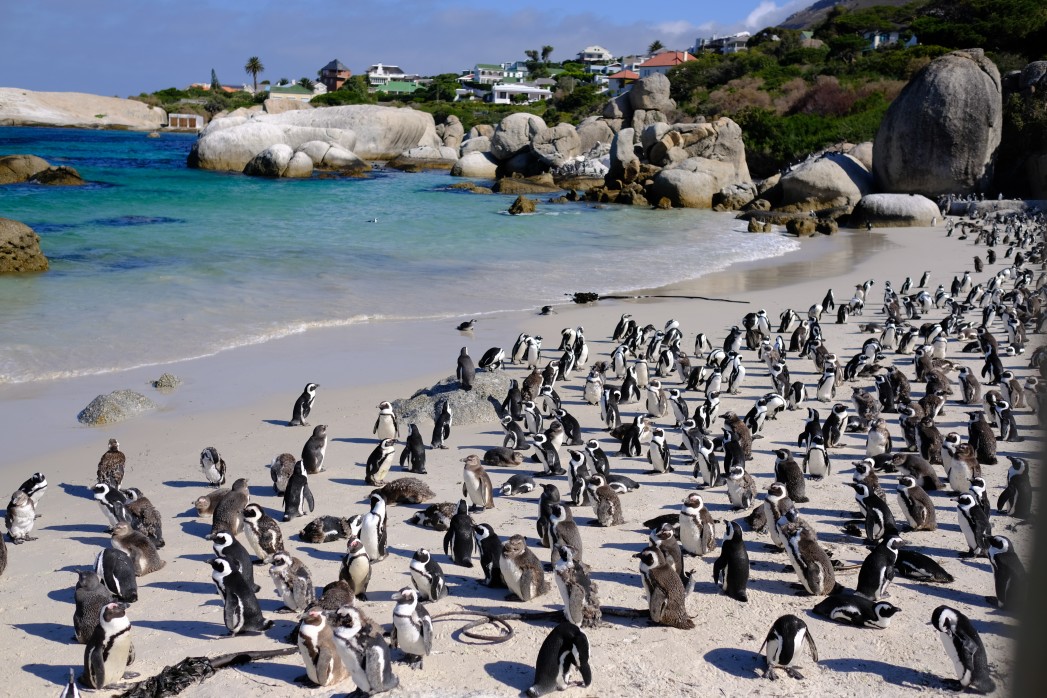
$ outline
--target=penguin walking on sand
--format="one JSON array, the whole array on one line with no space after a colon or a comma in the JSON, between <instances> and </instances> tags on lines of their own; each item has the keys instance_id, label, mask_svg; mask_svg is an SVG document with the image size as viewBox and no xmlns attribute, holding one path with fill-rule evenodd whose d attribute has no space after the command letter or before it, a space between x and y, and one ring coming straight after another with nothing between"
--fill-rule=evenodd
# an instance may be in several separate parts
<instances>
[{"instance_id":1,"label":"penguin walking on sand","mask_svg":"<svg viewBox=\"0 0 1047 698\"><path fill-rule=\"evenodd\" d=\"M433 630L432 619L427 609L419 601L419 594L415 589L405 587L392 597L396 604L393 610L393 626L390 635L390 644L402 650L411 668L423 669L424 658L432 652Z\"/></svg>"},{"instance_id":2,"label":"penguin walking on sand","mask_svg":"<svg viewBox=\"0 0 1047 698\"><path fill-rule=\"evenodd\" d=\"M986 601L992 606L1013 612L1021 610L1025 605L1027 592L1026 571L1010 540L1006 536L990 536L988 554L993 571L996 595L986 597Z\"/></svg>"},{"instance_id":3,"label":"penguin walking on sand","mask_svg":"<svg viewBox=\"0 0 1047 698\"><path fill-rule=\"evenodd\" d=\"M274 555L284 550L283 536L278 523L271 517L257 504L249 504L244 507L242 512L243 530L250 546L260 561L254 564L270 563Z\"/></svg>"},{"instance_id":4,"label":"penguin walking on sand","mask_svg":"<svg viewBox=\"0 0 1047 698\"><path fill-rule=\"evenodd\" d=\"M441 402L440 408L435 420L431 443L432 449L446 449L447 447L444 442L449 438L451 431L451 427L453 420L453 415L448 401L446 399Z\"/></svg>"},{"instance_id":5,"label":"penguin walking on sand","mask_svg":"<svg viewBox=\"0 0 1047 698\"><path fill-rule=\"evenodd\" d=\"M535 665L534 682L526 691L526 695L533 698L551 693L555 690L563 690L570 685L570 676L573 669L577 668L581 676L581 685L588 688L592 682L592 672L589 662L589 640L580 627L568 621L563 621L551 631L541 645Z\"/></svg>"},{"instance_id":6,"label":"penguin walking on sand","mask_svg":"<svg viewBox=\"0 0 1047 698\"><path fill-rule=\"evenodd\" d=\"M810 652L813 661L818 663L818 654L815 642L803 620L792 614L786 614L775 620L759 651L765 653L767 668L764 676L772 680L777 680L776 668L782 668L791 678L803 680L803 676L794 666L799 658L804 642Z\"/></svg>"},{"instance_id":7,"label":"penguin walking on sand","mask_svg":"<svg viewBox=\"0 0 1047 698\"><path fill-rule=\"evenodd\" d=\"M409 568L410 576L415 587L418 591L422 600L431 601L437 601L448 595L448 591L443 571L439 564L427 549L421 547L413 556Z\"/></svg>"},{"instance_id":8,"label":"penguin walking on sand","mask_svg":"<svg viewBox=\"0 0 1047 698\"><path fill-rule=\"evenodd\" d=\"M267 630L273 625L272 621L264 619L257 598L240 573L228 559L219 557L211 559L212 578L224 602L224 622L231 636L243 633L256 634Z\"/></svg>"},{"instance_id":9,"label":"penguin walking on sand","mask_svg":"<svg viewBox=\"0 0 1047 698\"><path fill-rule=\"evenodd\" d=\"M505 583L501 576L500 563L502 548L502 541L490 524L483 523L473 526L473 535L480 557L480 562L484 575L484 585L493 588L505 588Z\"/></svg>"},{"instance_id":10,"label":"penguin walking on sand","mask_svg":"<svg viewBox=\"0 0 1047 698\"><path fill-rule=\"evenodd\" d=\"M400 464L401 468L407 469L407 463L410 465L409 471L415 474L427 474L426 466L426 456L424 442L419 430L417 424L410 424L405 446L400 456Z\"/></svg>"},{"instance_id":11,"label":"penguin walking on sand","mask_svg":"<svg viewBox=\"0 0 1047 698\"><path fill-rule=\"evenodd\" d=\"M127 605L120 602L113 602L104 606L100 611L98 624L85 650L84 659L84 671L80 679L84 685L93 689L102 689L124 678L127 667L135 661L135 653L131 637L131 626L126 614Z\"/></svg>"},{"instance_id":12,"label":"penguin walking on sand","mask_svg":"<svg viewBox=\"0 0 1047 698\"><path fill-rule=\"evenodd\" d=\"M388 438L382 440L372 451L367 460L365 470L365 483L373 487L379 487L383 485L387 474L391 468L395 458L395 439Z\"/></svg>"},{"instance_id":13,"label":"penguin walking on sand","mask_svg":"<svg viewBox=\"0 0 1047 698\"><path fill-rule=\"evenodd\" d=\"M315 508L314 498L308 483L308 478L303 461L298 461L285 489L283 502L284 506L284 513L283 520L288 521L294 518L310 514Z\"/></svg>"},{"instance_id":14,"label":"penguin walking on sand","mask_svg":"<svg viewBox=\"0 0 1047 698\"><path fill-rule=\"evenodd\" d=\"M727 596L742 602L748 602L746 589L750 572L750 563L745 547L741 529L737 523L730 521L724 521L725 531L721 546L721 554L713 564L713 580Z\"/></svg>"},{"instance_id":15,"label":"penguin walking on sand","mask_svg":"<svg viewBox=\"0 0 1047 698\"><path fill-rule=\"evenodd\" d=\"M363 516L360 538L371 562L377 562L385 559L388 554L387 547L388 542L387 529L386 500L381 494L372 493L369 499L371 506L370 510Z\"/></svg>"},{"instance_id":16,"label":"penguin walking on sand","mask_svg":"<svg viewBox=\"0 0 1047 698\"><path fill-rule=\"evenodd\" d=\"M462 495L470 500L472 505L469 509L482 511L486 509L494 508L493 491L493 485L489 476L481 464L479 457L473 453L461 460L464 464L463 473L463 482Z\"/></svg>"},{"instance_id":17,"label":"penguin walking on sand","mask_svg":"<svg viewBox=\"0 0 1047 698\"><path fill-rule=\"evenodd\" d=\"M307 383L302 393L297 399L293 407L293 415L288 425L291 426L309 426L306 421L312 409L316 394L319 385L315 383Z\"/></svg>"},{"instance_id":18,"label":"penguin walking on sand","mask_svg":"<svg viewBox=\"0 0 1047 698\"><path fill-rule=\"evenodd\" d=\"M202 450L200 457L200 466L205 478L212 487L219 487L225 484L227 468L226 464L215 447L209 446Z\"/></svg>"},{"instance_id":19,"label":"penguin walking on sand","mask_svg":"<svg viewBox=\"0 0 1047 698\"><path fill-rule=\"evenodd\" d=\"M990 693L995 690L996 684L990 675L987 657L984 646L978 633L970 621L964 614L952 607L941 605L932 612L931 623L937 631L947 655L952 662L958 679L944 681L951 690L968 690L978 693Z\"/></svg>"},{"instance_id":20,"label":"penguin walking on sand","mask_svg":"<svg viewBox=\"0 0 1047 698\"><path fill-rule=\"evenodd\" d=\"M301 459L304 464L306 472L310 474L315 474L324 470L323 465L328 442L327 431L327 425L317 425L303 447Z\"/></svg>"},{"instance_id":21,"label":"penguin walking on sand","mask_svg":"<svg viewBox=\"0 0 1047 698\"><path fill-rule=\"evenodd\" d=\"M331 618L332 629L338 654L360 692L365 696L392 690L400 684L397 678L393 673L390 648L381 633L370 633L364 626L368 621L359 609L348 604L340 607Z\"/></svg>"},{"instance_id":22,"label":"penguin walking on sand","mask_svg":"<svg viewBox=\"0 0 1047 698\"><path fill-rule=\"evenodd\" d=\"M400 431L399 423L390 402L383 401L378 404L379 413L373 428L372 432L379 440L392 439L399 439Z\"/></svg>"},{"instance_id":23,"label":"penguin walking on sand","mask_svg":"<svg viewBox=\"0 0 1047 698\"><path fill-rule=\"evenodd\" d=\"M474 540L473 536L475 524L469 513L469 508L465 499L460 499L456 513L451 518L448 528L443 540L443 552L450 557L453 564L466 567L472 567L473 546Z\"/></svg>"}]
</instances>

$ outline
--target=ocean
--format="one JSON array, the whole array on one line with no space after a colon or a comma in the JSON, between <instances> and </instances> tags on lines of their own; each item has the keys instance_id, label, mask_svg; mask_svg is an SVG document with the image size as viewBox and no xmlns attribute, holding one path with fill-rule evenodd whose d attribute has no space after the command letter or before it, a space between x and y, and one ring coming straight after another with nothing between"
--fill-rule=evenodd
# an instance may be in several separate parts
<instances>
[{"instance_id":1,"label":"ocean","mask_svg":"<svg viewBox=\"0 0 1047 698\"><path fill-rule=\"evenodd\" d=\"M320 328L363 323L473 317L569 302L565 295L580 291L607 293L655 287L708 274L737 262L773 257L798 248L798 242L778 236L748 234L732 215L692 210L658 211L581 203L540 205L535 215L509 216L506 211L513 197L445 191L455 181L444 172L407 174L383 169L366 179L270 180L188 169L184 163L195 136L172 133L149 139L144 133L0 127L0 154L30 153L77 169L89 184L83 187L0 186L0 216L22 221L36 230L52 268L43 274L0 276L0 384L25 383L114 372L205 356Z\"/></svg>"}]
</instances>

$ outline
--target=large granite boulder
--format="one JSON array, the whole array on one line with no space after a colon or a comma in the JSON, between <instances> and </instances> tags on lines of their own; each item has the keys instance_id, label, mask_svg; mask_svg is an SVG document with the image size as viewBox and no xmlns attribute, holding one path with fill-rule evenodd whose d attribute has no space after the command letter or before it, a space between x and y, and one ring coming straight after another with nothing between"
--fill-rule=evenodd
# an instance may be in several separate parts
<instances>
[{"instance_id":1,"label":"large granite boulder","mask_svg":"<svg viewBox=\"0 0 1047 698\"><path fill-rule=\"evenodd\" d=\"M450 169L458 161L458 150L449 146L419 146L408 150L388 162L389 167L406 171L417 171L439 169Z\"/></svg>"},{"instance_id":2,"label":"large granite boulder","mask_svg":"<svg viewBox=\"0 0 1047 698\"><path fill-rule=\"evenodd\" d=\"M320 169L358 172L370 169L370 165L345 148L322 141L309 141L298 148L297 152L305 153L310 159L313 166Z\"/></svg>"},{"instance_id":3,"label":"large granite boulder","mask_svg":"<svg viewBox=\"0 0 1047 698\"><path fill-rule=\"evenodd\" d=\"M490 124L477 124L470 128L470 129L466 135L465 140L480 137L484 137L489 138L493 136L495 132L495 126Z\"/></svg>"},{"instance_id":4,"label":"large granite boulder","mask_svg":"<svg viewBox=\"0 0 1047 698\"><path fill-rule=\"evenodd\" d=\"M25 272L33 272L46 271L49 266L48 260L41 250L39 236L28 226L20 222L0 217L0 273Z\"/></svg>"},{"instance_id":5,"label":"large granite boulder","mask_svg":"<svg viewBox=\"0 0 1047 698\"><path fill-rule=\"evenodd\" d=\"M532 151L541 161L550 167L555 168L583 153L581 140L574 126L566 123L561 123L554 127L543 129L535 134L531 142Z\"/></svg>"},{"instance_id":6,"label":"large granite boulder","mask_svg":"<svg viewBox=\"0 0 1047 698\"><path fill-rule=\"evenodd\" d=\"M266 148L249 161L242 171L246 175L275 178L282 177L296 151L286 144L279 143Z\"/></svg>"},{"instance_id":7,"label":"large granite boulder","mask_svg":"<svg viewBox=\"0 0 1047 698\"><path fill-rule=\"evenodd\" d=\"M45 160L33 155L9 155L0 158L0 185L25 182L38 173L47 170L51 165Z\"/></svg>"},{"instance_id":8,"label":"large granite boulder","mask_svg":"<svg viewBox=\"0 0 1047 698\"><path fill-rule=\"evenodd\" d=\"M873 170L877 189L884 192L917 193L933 198L943 194L964 194L987 191L991 183L996 152L1000 143L1002 126L1002 94L1000 73L980 48L951 52L936 59L917 73L891 105L880 125L875 140Z\"/></svg>"},{"instance_id":9,"label":"large granite boulder","mask_svg":"<svg viewBox=\"0 0 1047 698\"><path fill-rule=\"evenodd\" d=\"M372 105L350 105L274 114L256 114L250 118L234 117L213 120L199 136L188 158L189 166L216 170L241 171L253 157L273 144L285 144L295 150L309 141L319 140L338 146L366 160L389 160L416 146L441 146L432 116L425 112Z\"/></svg>"},{"instance_id":10,"label":"large granite boulder","mask_svg":"<svg viewBox=\"0 0 1047 698\"><path fill-rule=\"evenodd\" d=\"M107 395L99 395L77 415L77 420L82 423L93 426L108 425L123 421L142 413L156 408L156 404L143 395L134 391L125 389L115 391Z\"/></svg>"},{"instance_id":11,"label":"large granite boulder","mask_svg":"<svg viewBox=\"0 0 1047 698\"><path fill-rule=\"evenodd\" d=\"M606 179L609 184L619 181L626 184L635 180L639 174L641 167L640 159L635 151L635 132L630 128L624 128L617 133L612 141L610 155L610 164Z\"/></svg>"},{"instance_id":12,"label":"large granite boulder","mask_svg":"<svg viewBox=\"0 0 1047 698\"><path fill-rule=\"evenodd\" d=\"M511 215L518 215L534 213L536 210L536 202L520 194L509 207L508 212Z\"/></svg>"},{"instance_id":13,"label":"large granite boulder","mask_svg":"<svg viewBox=\"0 0 1047 698\"><path fill-rule=\"evenodd\" d=\"M316 108L312 104L294 99L274 99L270 98L265 100L261 106L263 111L270 114L278 114L290 111L310 110Z\"/></svg>"},{"instance_id":14,"label":"large granite boulder","mask_svg":"<svg viewBox=\"0 0 1047 698\"><path fill-rule=\"evenodd\" d=\"M498 160L507 160L529 148L532 140L536 134L548 128L545 123L539 116L522 112L518 112L509 115L500 122L491 138L491 152Z\"/></svg>"},{"instance_id":15,"label":"large granite boulder","mask_svg":"<svg viewBox=\"0 0 1047 698\"><path fill-rule=\"evenodd\" d=\"M703 158L690 158L656 173L647 191L647 198L652 201L660 201L663 197L669 200L674 207L695 208L712 208L714 197L722 190L735 182L735 170L731 164Z\"/></svg>"},{"instance_id":16,"label":"large granite boulder","mask_svg":"<svg viewBox=\"0 0 1047 698\"><path fill-rule=\"evenodd\" d=\"M410 398L393 400L392 407L402 425L417 424L424 434L431 428L441 404L446 400L452 412L455 424L497 423L500 419L499 411L509 387L509 377L501 370L491 371L478 371L475 376L472 391L461 390L459 381L453 376L447 378L430 387L418 390Z\"/></svg>"},{"instance_id":17,"label":"large granite boulder","mask_svg":"<svg viewBox=\"0 0 1047 698\"><path fill-rule=\"evenodd\" d=\"M477 136L479 137L470 138L463 141L459 149L460 156L475 152L490 153L491 149L491 141L490 137L484 136Z\"/></svg>"},{"instance_id":18,"label":"large granite boulder","mask_svg":"<svg viewBox=\"0 0 1047 698\"><path fill-rule=\"evenodd\" d=\"M651 149L652 155L665 145L667 137L672 143L664 150L666 159L671 161L655 175L647 193L648 200L658 201L666 197L675 207L712 208L714 196L723 190L739 186L747 190L753 185L745 158L744 146L740 127L730 119L722 118L710 123L676 124Z\"/></svg>"},{"instance_id":19,"label":"large granite boulder","mask_svg":"<svg viewBox=\"0 0 1047 698\"><path fill-rule=\"evenodd\" d=\"M441 138L443 146L458 149L462 144L465 134L464 127L459 118L454 115L449 115L444 123L437 126L437 135Z\"/></svg>"},{"instance_id":20,"label":"large granite boulder","mask_svg":"<svg viewBox=\"0 0 1047 698\"><path fill-rule=\"evenodd\" d=\"M873 170L873 151L874 145L872 141L867 141L862 143L857 144L846 150L844 152L857 160L867 170L871 173Z\"/></svg>"},{"instance_id":21,"label":"large granite boulder","mask_svg":"<svg viewBox=\"0 0 1047 698\"><path fill-rule=\"evenodd\" d=\"M166 112L158 107L151 107L140 101L73 92L36 92L24 89L1 87L0 92L0 126L46 126L103 129L107 128L143 131L153 131L163 127L167 122Z\"/></svg>"},{"instance_id":22,"label":"large granite boulder","mask_svg":"<svg viewBox=\"0 0 1047 698\"><path fill-rule=\"evenodd\" d=\"M851 210L866 194L873 193L872 176L859 161L849 155L830 153L803 163L783 176L780 181L782 196L781 207L818 211L830 208L844 208Z\"/></svg>"},{"instance_id":23,"label":"large granite boulder","mask_svg":"<svg viewBox=\"0 0 1047 698\"><path fill-rule=\"evenodd\" d=\"M36 184L40 184L52 186L76 186L83 185L84 181L76 169L68 166L57 166L38 172L31 177L29 181Z\"/></svg>"},{"instance_id":24,"label":"large granite boulder","mask_svg":"<svg viewBox=\"0 0 1047 698\"><path fill-rule=\"evenodd\" d=\"M493 179L497 178L498 163L489 153L481 151L473 151L465 154L453 165L450 172L451 176L483 179Z\"/></svg>"},{"instance_id":25,"label":"large granite boulder","mask_svg":"<svg viewBox=\"0 0 1047 698\"><path fill-rule=\"evenodd\" d=\"M1047 61L1036 61L1029 64L1021 71L1019 81L1019 88L1024 92L1040 92L1047 88Z\"/></svg>"},{"instance_id":26,"label":"large granite boulder","mask_svg":"<svg viewBox=\"0 0 1047 698\"><path fill-rule=\"evenodd\" d=\"M633 110L655 110L663 112L675 109L676 105L670 96L670 81L664 74L654 73L635 82L627 94L629 99L629 103Z\"/></svg>"},{"instance_id":27,"label":"large granite boulder","mask_svg":"<svg viewBox=\"0 0 1047 698\"><path fill-rule=\"evenodd\" d=\"M577 128L577 132L580 142L580 152L585 153L590 151L599 144L610 144L614 137L615 132L607 120L596 117L589 117L581 122Z\"/></svg>"},{"instance_id":28,"label":"large granite boulder","mask_svg":"<svg viewBox=\"0 0 1047 698\"><path fill-rule=\"evenodd\" d=\"M867 195L861 199L851 215L852 224L859 226L884 227L927 227L933 225L940 216L940 209L932 200L920 195L879 193Z\"/></svg>"}]
</instances>

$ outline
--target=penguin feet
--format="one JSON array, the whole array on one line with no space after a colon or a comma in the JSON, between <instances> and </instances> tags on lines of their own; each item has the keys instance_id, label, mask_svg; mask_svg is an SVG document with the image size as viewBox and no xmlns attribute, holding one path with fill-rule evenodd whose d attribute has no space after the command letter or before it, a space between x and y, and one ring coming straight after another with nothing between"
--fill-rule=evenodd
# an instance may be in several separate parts
<instances>
[{"instance_id":1,"label":"penguin feet","mask_svg":"<svg viewBox=\"0 0 1047 698\"><path fill-rule=\"evenodd\" d=\"M984 598L989 605L995 608L1001 608L1002 606L997 596L985 596Z\"/></svg>"},{"instance_id":2,"label":"penguin feet","mask_svg":"<svg viewBox=\"0 0 1047 698\"><path fill-rule=\"evenodd\" d=\"M123 679L131 680L140 677L140 673L136 672L131 672L129 671L124 673L122 676Z\"/></svg>"},{"instance_id":3,"label":"penguin feet","mask_svg":"<svg viewBox=\"0 0 1047 698\"><path fill-rule=\"evenodd\" d=\"M798 680L803 680L804 676L800 671L794 668L790 667L785 667L784 669L787 674L791 677Z\"/></svg>"},{"instance_id":4,"label":"penguin feet","mask_svg":"<svg viewBox=\"0 0 1047 698\"><path fill-rule=\"evenodd\" d=\"M283 606L275 611L275 612L279 614L295 613L294 609L292 609L286 606Z\"/></svg>"}]
</instances>

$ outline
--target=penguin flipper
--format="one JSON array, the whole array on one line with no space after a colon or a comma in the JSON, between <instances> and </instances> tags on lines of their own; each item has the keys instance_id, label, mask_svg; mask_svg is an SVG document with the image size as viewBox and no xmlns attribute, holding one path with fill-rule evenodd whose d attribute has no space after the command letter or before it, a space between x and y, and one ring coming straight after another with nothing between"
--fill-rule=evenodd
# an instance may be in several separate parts
<instances>
[{"instance_id":1,"label":"penguin flipper","mask_svg":"<svg viewBox=\"0 0 1047 698\"><path fill-rule=\"evenodd\" d=\"M305 500L308 504L310 513L315 509L315 503L313 494L308 486L306 486L303 493Z\"/></svg>"},{"instance_id":2,"label":"penguin flipper","mask_svg":"<svg viewBox=\"0 0 1047 698\"><path fill-rule=\"evenodd\" d=\"M814 638L813 637L808 629L805 633L804 639L811 654L813 662L818 662L818 653Z\"/></svg>"}]
</instances>

